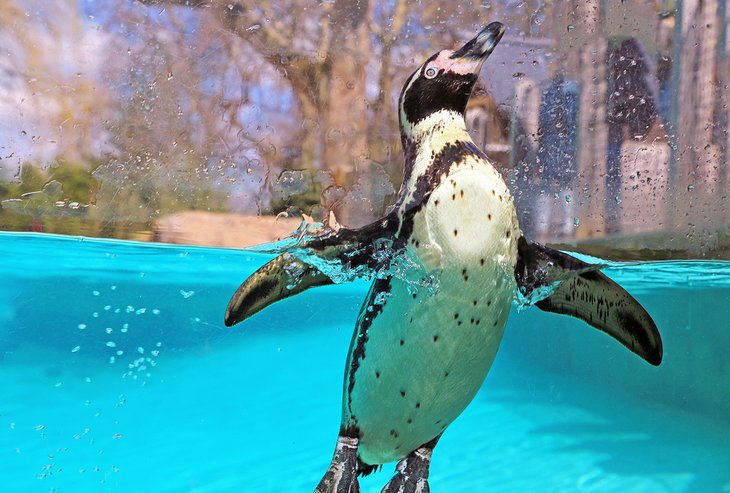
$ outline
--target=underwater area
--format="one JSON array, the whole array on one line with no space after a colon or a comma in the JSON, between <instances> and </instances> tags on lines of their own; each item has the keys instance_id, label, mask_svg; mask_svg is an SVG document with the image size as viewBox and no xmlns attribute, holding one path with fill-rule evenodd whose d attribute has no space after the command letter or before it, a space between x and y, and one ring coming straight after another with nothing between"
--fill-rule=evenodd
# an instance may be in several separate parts
<instances>
[{"instance_id":1,"label":"underwater area","mask_svg":"<svg viewBox=\"0 0 730 493\"><path fill-rule=\"evenodd\" d=\"M313 490L329 462L339 428L343 367L354 324L368 285L367 281L318 288L276 304L232 329L222 325L225 304L239 283L271 257L249 251L4 232L0 236L3 282L0 288L0 389L0 471L6 491L296 492ZM664 339L664 362L652 368L609 337L578 321L529 308L512 314L493 369L473 402L446 432L435 452L430 481L433 491L690 492L730 491L730 376L728 314L730 299L730 262L715 261L662 261L616 264L604 271L634 295L654 317ZM364 492L379 492L394 468L390 465L360 481Z\"/></svg>"}]
</instances>

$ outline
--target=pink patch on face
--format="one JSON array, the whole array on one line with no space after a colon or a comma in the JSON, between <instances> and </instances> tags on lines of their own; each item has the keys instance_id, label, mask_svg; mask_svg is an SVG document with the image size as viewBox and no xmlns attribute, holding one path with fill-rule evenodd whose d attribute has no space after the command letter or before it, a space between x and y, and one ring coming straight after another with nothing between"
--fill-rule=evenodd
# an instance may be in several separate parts
<instances>
[{"instance_id":1,"label":"pink patch on face","mask_svg":"<svg viewBox=\"0 0 730 493\"><path fill-rule=\"evenodd\" d=\"M438 54L437 58L427 64L425 68L426 70L432 67L439 71L443 70L447 72L463 75L478 73L483 63L484 59L475 60L463 59L465 58L453 59L450 58L454 52L451 50L443 50Z\"/></svg>"}]
</instances>

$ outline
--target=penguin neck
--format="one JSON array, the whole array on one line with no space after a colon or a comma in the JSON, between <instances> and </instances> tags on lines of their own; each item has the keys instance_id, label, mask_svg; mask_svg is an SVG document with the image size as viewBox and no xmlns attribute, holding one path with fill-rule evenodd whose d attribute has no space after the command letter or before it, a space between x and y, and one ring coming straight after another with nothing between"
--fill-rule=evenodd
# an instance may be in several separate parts
<instances>
[{"instance_id":1,"label":"penguin neck","mask_svg":"<svg viewBox=\"0 0 730 493\"><path fill-rule=\"evenodd\" d=\"M401 137L404 153L405 167L404 165L403 199L415 187L419 178L427 174L435 174L448 171L448 169L433 169L451 165L438 157L447 149L454 146L466 146L476 153L480 152L467 132L463 114L448 110L441 110L432 114L413 125L406 122L401 124Z\"/></svg>"}]
</instances>

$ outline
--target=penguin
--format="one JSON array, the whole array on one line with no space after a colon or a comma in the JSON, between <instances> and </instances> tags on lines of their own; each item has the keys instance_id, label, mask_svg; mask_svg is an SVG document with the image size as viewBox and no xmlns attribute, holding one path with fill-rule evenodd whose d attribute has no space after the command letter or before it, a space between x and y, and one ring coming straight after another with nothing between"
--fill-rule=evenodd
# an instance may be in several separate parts
<instances>
[{"instance_id":1,"label":"penguin","mask_svg":"<svg viewBox=\"0 0 730 493\"><path fill-rule=\"evenodd\" d=\"M505 33L505 25L493 21L457 51L442 50L427 59L406 81L399 98L399 123L405 159L403 184L395 205L380 219L359 229L330 229L301 238L296 247L279 255L250 276L235 292L224 315L228 327L242 321L273 303L311 288L370 274L373 281L357 320L348 355L344 378L341 423L333 459L314 493L359 493L358 476L369 474L386 463L397 462L396 471L382 492L429 492L428 477L432 451L443 433L473 399L487 375L501 341L513 301L518 297L546 311L576 317L604 332L653 365L662 360L662 339L650 315L632 296L593 265L523 238L511 193L489 158L474 144L466 130L464 112L482 66Z\"/></svg>"}]
</instances>

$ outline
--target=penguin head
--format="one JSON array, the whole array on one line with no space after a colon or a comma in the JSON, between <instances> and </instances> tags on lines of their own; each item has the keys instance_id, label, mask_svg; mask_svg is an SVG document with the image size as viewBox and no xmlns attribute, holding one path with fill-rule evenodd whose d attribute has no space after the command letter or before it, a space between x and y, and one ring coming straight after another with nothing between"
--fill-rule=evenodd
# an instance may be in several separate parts
<instances>
[{"instance_id":1,"label":"penguin head","mask_svg":"<svg viewBox=\"0 0 730 493\"><path fill-rule=\"evenodd\" d=\"M494 21L481 30L478 35L457 51L443 50L431 56L410 76L404 86L399 99L399 116L402 138L412 140L423 132L430 131L434 126L451 119L463 120L467 103L477 79L483 63L491 53L502 37L505 31L504 25Z\"/></svg>"}]
</instances>

